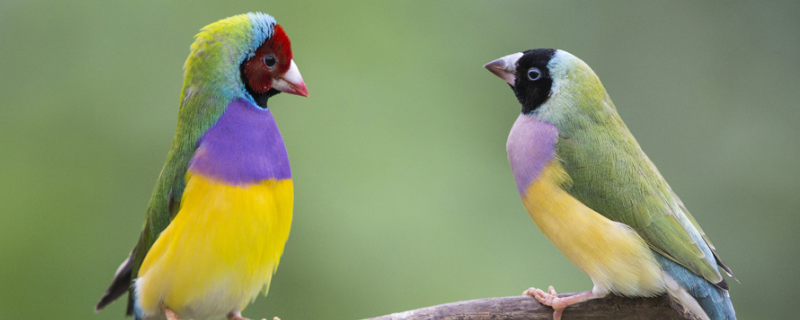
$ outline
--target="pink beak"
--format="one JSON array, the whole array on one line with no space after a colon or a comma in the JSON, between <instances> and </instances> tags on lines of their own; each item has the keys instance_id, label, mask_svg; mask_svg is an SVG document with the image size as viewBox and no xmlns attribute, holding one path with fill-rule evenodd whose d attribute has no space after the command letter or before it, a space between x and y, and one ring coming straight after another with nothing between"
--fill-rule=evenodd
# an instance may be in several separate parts
<instances>
[{"instance_id":1,"label":"pink beak","mask_svg":"<svg viewBox=\"0 0 800 320\"><path fill-rule=\"evenodd\" d=\"M301 75L293 59L292 61L289 70L281 77L273 79L273 88L279 91L286 93L298 95L305 97L308 97L308 91Z\"/></svg>"},{"instance_id":2,"label":"pink beak","mask_svg":"<svg viewBox=\"0 0 800 320\"><path fill-rule=\"evenodd\" d=\"M508 83L512 86L516 85L515 84L515 78L516 66L518 59L524 55L521 53L514 53L495 60L488 63L484 65L484 67Z\"/></svg>"}]
</instances>

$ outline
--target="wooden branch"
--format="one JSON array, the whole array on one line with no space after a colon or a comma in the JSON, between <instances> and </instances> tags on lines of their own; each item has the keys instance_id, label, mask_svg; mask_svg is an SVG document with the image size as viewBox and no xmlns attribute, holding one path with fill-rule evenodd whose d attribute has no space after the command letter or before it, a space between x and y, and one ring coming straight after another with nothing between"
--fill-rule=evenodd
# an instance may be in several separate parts
<instances>
[{"instance_id":1,"label":"wooden branch","mask_svg":"<svg viewBox=\"0 0 800 320\"><path fill-rule=\"evenodd\" d=\"M513 296L511 297L488 298L450 303L381 316L362 320L517 320L552 319L553 309L543 305L533 298L528 296ZM666 296L662 296L654 298L626 298L610 295L609 297L582 302L569 307L564 311L563 320L688 320L698 319L692 314L684 312L682 307L674 303ZM575 293L566 293L559 296L568 296Z\"/></svg>"}]
</instances>

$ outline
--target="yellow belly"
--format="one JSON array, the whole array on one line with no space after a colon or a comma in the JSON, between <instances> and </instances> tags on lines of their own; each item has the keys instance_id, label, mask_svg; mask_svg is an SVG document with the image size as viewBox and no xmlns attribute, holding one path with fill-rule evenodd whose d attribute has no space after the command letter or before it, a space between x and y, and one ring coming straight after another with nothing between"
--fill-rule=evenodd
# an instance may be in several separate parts
<instances>
[{"instance_id":1,"label":"yellow belly","mask_svg":"<svg viewBox=\"0 0 800 320\"><path fill-rule=\"evenodd\" d=\"M189 178L181 203L180 211L156 241L143 261L136 282L137 306L146 315L160 314L162 306L169 307L185 318L205 319L221 317L232 311L241 311L262 290L267 291L273 274L277 267L291 226L293 202L293 184L290 179L277 181L273 179L246 186L232 186L195 174Z\"/></svg>"},{"instance_id":2,"label":"yellow belly","mask_svg":"<svg viewBox=\"0 0 800 320\"><path fill-rule=\"evenodd\" d=\"M609 220L585 205L567 193L561 186L569 182L569 178L557 159L550 162L537 179L530 184L523 198L524 206L539 228L567 258L592 279L597 293L604 293L609 291L628 296L653 296L664 292L665 288L661 270L645 241L633 230L626 225Z\"/></svg>"}]
</instances>

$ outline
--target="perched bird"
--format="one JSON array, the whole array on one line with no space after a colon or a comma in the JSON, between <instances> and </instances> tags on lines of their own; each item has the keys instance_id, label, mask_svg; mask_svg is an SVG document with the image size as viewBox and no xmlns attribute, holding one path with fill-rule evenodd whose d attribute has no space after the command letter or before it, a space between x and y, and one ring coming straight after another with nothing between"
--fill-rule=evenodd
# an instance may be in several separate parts
<instances>
[{"instance_id":1,"label":"perched bird","mask_svg":"<svg viewBox=\"0 0 800 320\"><path fill-rule=\"evenodd\" d=\"M555 309L554 319L559 319L568 305L605 296L610 293L631 297L650 297L667 293L671 298L702 319L736 319L728 292L728 285L721 275L719 269L732 274L698 224L643 151L621 119L598 77L585 62L565 51L550 49L537 49L509 55L486 64L486 68L510 84L523 110L512 128L507 143L508 157L524 206L538 227L570 261L591 277L594 285L592 290L567 297L558 297L552 285L547 292L532 287L524 293Z\"/></svg>"},{"instance_id":2,"label":"perched bird","mask_svg":"<svg viewBox=\"0 0 800 320\"><path fill-rule=\"evenodd\" d=\"M226 317L231 320L242 320L241 311L262 291L266 293L283 251L291 227L293 204L293 185L288 156L282 137L267 103L269 98L281 92L308 97L308 91L293 59L290 41L283 29L271 16L261 13L248 13L227 18L204 27L196 37L185 65L184 83L181 95L176 135L150 201L141 237L130 255L118 269L111 285L95 308L100 310L126 292L130 291L127 314L138 319L212 319Z\"/></svg>"}]
</instances>

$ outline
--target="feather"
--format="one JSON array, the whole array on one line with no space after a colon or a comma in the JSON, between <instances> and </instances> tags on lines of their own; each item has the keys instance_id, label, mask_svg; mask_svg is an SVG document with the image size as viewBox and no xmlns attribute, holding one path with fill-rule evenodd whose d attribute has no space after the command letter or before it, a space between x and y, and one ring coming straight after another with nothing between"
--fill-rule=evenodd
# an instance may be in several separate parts
<instances>
[{"instance_id":1,"label":"feather","mask_svg":"<svg viewBox=\"0 0 800 320\"><path fill-rule=\"evenodd\" d=\"M111 284L105 293L95 307L95 313L101 310L109 304L128 291L131 283L131 275L133 262L132 258L135 252L135 248L128 257L117 269Z\"/></svg>"}]
</instances>

